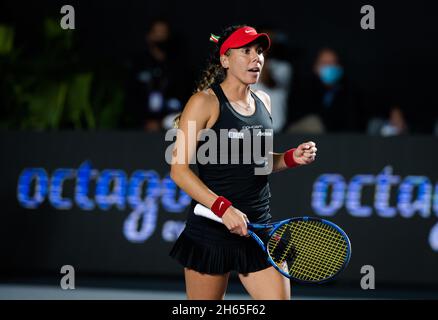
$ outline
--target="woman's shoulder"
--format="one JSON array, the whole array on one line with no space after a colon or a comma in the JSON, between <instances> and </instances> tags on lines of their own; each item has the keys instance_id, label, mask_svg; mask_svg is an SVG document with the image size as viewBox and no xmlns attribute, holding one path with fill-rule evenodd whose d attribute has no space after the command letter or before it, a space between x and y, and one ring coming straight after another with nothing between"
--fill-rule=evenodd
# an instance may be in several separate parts
<instances>
[{"instance_id":1,"label":"woman's shoulder","mask_svg":"<svg viewBox=\"0 0 438 320\"><path fill-rule=\"evenodd\" d=\"M271 100L269 95L265 92L261 90L253 90L253 92L265 105L267 109L271 112Z\"/></svg>"},{"instance_id":2,"label":"woman's shoulder","mask_svg":"<svg viewBox=\"0 0 438 320\"><path fill-rule=\"evenodd\" d=\"M212 89L206 89L208 90L199 91L193 94L189 99L186 105L185 109L194 112L200 112L210 114L215 110L218 101Z\"/></svg>"},{"instance_id":3,"label":"woman's shoulder","mask_svg":"<svg viewBox=\"0 0 438 320\"><path fill-rule=\"evenodd\" d=\"M270 96L264 91L257 89L252 89L253 93L264 102L269 102L270 105Z\"/></svg>"},{"instance_id":4,"label":"woman's shoulder","mask_svg":"<svg viewBox=\"0 0 438 320\"><path fill-rule=\"evenodd\" d=\"M215 93L210 89L206 89L206 90L195 92L190 98L188 103L195 104L197 105L202 104L202 105L215 103L217 100Z\"/></svg>"}]
</instances>

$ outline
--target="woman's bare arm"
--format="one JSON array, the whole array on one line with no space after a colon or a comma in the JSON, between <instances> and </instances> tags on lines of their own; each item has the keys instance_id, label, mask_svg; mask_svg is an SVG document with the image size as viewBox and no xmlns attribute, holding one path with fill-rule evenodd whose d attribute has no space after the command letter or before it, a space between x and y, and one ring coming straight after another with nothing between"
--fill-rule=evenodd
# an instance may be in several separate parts
<instances>
[{"instance_id":1,"label":"woman's bare arm","mask_svg":"<svg viewBox=\"0 0 438 320\"><path fill-rule=\"evenodd\" d=\"M177 185L187 193L191 197L205 206L210 207L216 199L217 195L207 188L207 187L194 173L190 168L189 164L196 156L196 148L197 140L200 130L205 129L212 113L211 100L208 93L201 92L192 96L185 107L179 122L179 128L173 152L171 171L171 177ZM191 131L192 136L189 136L189 126ZM181 153L184 155L182 158Z\"/></svg>"},{"instance_id":2,"label":"woman's bare arm","mask_svg":"<svg viewBox=\"0 0 438 320\"><path fill-rule=\"evenodd\" d=\"M201 130L207 128L212 119L217 101L216 97L206 92L199 92L192 96L185 107L179 122L179 128L173 152L171 171L170 175L174 182L191 197L198 202L211 209L211 207L219 196L208 188L189 167L190 162L196 155L197 138ZM246 223L247 219L245 214L232 206L227 209L222 217L224 223L231 232L243 235L247 235ZM178 163L178 159L183 160Z\"/></svg>"}]
</instances>

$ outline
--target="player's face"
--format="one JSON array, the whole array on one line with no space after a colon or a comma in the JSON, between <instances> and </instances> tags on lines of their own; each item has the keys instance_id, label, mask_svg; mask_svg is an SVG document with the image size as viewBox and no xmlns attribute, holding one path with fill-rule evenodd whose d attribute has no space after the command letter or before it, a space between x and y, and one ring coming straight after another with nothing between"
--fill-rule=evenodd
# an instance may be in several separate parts
<instances>
[{"instance_id":1,"label":"player's face","mask_svg":"<svg viewBox=\"0 0 438 320\"><path fill-rule=\"evenodd\" d=\"M246 84L253 84L257 82L259 78L264 64L264 60L263 49L260 44L254 44L235 49L230 49L230 54L227 56L228 70L229 75L233 76L238 79L242 82Z\"/></svg>"}]
</instances>

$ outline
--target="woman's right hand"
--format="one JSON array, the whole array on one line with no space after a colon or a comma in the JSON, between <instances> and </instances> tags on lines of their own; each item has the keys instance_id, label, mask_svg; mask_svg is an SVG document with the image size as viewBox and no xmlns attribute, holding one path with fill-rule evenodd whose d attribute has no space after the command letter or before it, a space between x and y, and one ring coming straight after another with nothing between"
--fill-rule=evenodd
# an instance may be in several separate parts
<instances>
[{"instance_id":1,"label":"woman's right hand","mask_svg":"<svg viewBox=\"0 0 438 320\"><path fill-rule=\"evenodd\" d=\"M244 213L237 209L232 206L230 206L225 212L222 217L222 220L225 225L231 233L237 234L241 236L248 236L247 225L249 221L247 217Z\"/></svg>"}]
</instances>

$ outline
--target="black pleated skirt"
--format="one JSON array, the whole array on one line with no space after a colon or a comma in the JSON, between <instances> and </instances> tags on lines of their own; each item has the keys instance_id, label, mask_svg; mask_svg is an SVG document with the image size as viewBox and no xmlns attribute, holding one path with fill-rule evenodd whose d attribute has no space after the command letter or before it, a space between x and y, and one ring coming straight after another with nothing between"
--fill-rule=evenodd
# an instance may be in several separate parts
<instances>
[{"instance_id":1,"label":"black pleated skirt","mask_svg":"<svg viewBox=\"0 0 438 320\"><path fill-rule=\"evenodd\" d=\"M252 237L245 237L233 234L223 225L216 223L212 224L206 223L187 224L184 230L175 243L169 255L177 260L182 266L192 269L201 273L214 274L223 274L232 271L237 271L238 273L245 274L262 270L271 266L267 259L267 255Z\"/></svg>"}]
</instances>

